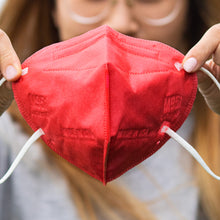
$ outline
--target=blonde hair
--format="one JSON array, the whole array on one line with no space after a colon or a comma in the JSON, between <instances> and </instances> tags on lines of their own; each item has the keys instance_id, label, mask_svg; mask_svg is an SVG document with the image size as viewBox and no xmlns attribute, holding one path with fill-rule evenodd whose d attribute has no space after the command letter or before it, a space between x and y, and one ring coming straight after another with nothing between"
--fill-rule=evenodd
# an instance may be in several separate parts
<instances>
[{"instance_id":1,"label":"blonde hair","mask_svg":"<svg viewBox=\"0 0 220 220\"><path fill-rule=\"evenodd\" d=\"M59 165L65 175L70 187L70 191L73 199L78 209L81 219L85 220L98 219L95 211L98 207L105 214L104 219L134 219L138 220L147 219L155 219L146 206L132 195L125 189L112 184L106 187L99 182L68 163L54 153L48 148L44 147L47 157L51 162ZM25 0L8 0L3 12L0 17L0 27L8 34L17 53L22 61L36 51L45 46L58 41L58 36L57 31L53 23L51 12L54 4L52 0L37 0L33 1ZM195 105L196 127L193 135L194 145L197 146L199 153L204 157L208 164L216 173L220 174L220 140L219 136L220 132L220 128L219 117L208 109L204 103L203 99L199 95ZM220 4L219 0L204 1L190 0L189 21L189 28L198 26L197 22L199 19L200 26L196 34L188 29L189 42L188 43L189 47L196 42L205 30L210 26L220 20L219 17ZM208 216L214 220L220 219L220 183L212 178L199 167L197 169L198 183L200 188L201 202ZM29 128L20 115L14 102L9 111L13 117L21 123L26 131L30 132ZM197 3L200 5L200 10L196 9Z\"/></svg>"}]
</instances>

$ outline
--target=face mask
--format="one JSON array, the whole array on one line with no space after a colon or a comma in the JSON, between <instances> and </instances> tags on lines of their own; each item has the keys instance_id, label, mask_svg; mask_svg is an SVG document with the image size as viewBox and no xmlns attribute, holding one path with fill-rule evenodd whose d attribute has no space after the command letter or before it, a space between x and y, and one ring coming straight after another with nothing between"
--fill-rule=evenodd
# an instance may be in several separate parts
<instances>
[{"instance_id":1,"label":"face mask","mask_svg":"<svg viewBox=\"0 0 220 220\"><path fill-rule=\"evenodd\" d=\"M87 173L105 184L121 175L125 172L149 157L162 147L171 136L182 144L189 152L191 147L180 138L174 131L178 130L185 120L190 112L197 92L197 79L196 74L187 74L183 69L179 68L184 57L181 53L166 45L158 42L132 38L119 33L106 26L103 26L67 41L51 45L39 51L27 59L22 65L24 72L20 79L13 84L14 96L21 114L30 126L36 132L25 146L9 171L2 180L3 183L15 168L33 141L41 136L47 145L62 157ZM192 152L193 156L202 163L198 154Z\"/></svg>"}]
</instances>

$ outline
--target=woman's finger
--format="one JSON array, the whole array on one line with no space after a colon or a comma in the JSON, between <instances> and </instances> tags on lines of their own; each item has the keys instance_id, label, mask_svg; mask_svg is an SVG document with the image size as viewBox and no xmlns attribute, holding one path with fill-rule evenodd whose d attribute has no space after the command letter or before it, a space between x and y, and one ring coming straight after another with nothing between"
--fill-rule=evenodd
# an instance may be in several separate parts
<instances>
[{"instance_id":1,"label":"woman's finger","mask_svg":"<svg viewBox=\"0 0 220 220\"><path fill-rule=\"evenodd\" d=\"M21 73L21 65L16 53L13 48L9 38L8 37L5 32L0 29L0 71L3 75L8 81L14 81L16 80L20 77Z\"/></svg>"},{"instance_id":2,"label":"woman's finger","mask_svg":"<svg viewBox=\"0 0 220 220\"><path fill-rule=\"evenodd\" d=\"M216 25L212 26L203 36L199 42L192 48L189 51L184 58L183 63L183 68L188 72L194 72L204 65L205 62L213 55L214 55L214 59L218 64L220 60L220 53L219 49L220 41L220 24Z\"/></svg>"}]
</instances>

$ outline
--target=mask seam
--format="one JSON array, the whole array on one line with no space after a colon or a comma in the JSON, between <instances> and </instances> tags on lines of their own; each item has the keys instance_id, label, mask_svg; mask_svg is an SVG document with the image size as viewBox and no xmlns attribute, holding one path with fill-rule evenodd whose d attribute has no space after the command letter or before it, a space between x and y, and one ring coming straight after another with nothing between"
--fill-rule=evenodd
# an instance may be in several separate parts
<instances>
[{"instance_id":1,"label":"mask seam","mask_svg":"<svg viewBox=\"0 0 220 220\"><path fill-rule=\"evenodd\" d=\"M105 84L104 107L104 133L105 139L104 139L103 158L103 184L106 185L107 181L106 182L107 170L108 154L110 146L110 108L110 78L109 80L110 75L108 70L108 66L106 63L105 68Z\"/></svg>"},{"instance_id":2,"label":"mask seam","mask_svg":"<svg viewBox=\"0 0 220 220\"><path fill-rule=\"evenodd\" d=\"M130 72L123 69L119 66L117 65L113 65L115 66L119 69L124 72L128 72L129 75L142 75L149 74L164 73L169 73L171 70L168 69L156 71L155 69L155 71L143 72ZM63 68L65 69L43 69L44 72L61 72L65 71L68 72L68 71L70 72L91 70L98 68L96 67L90 67L92 68L78 69L69 69Z\"/></svg>"},{"instance_id":3,"label":"mask seam","mask_svg":"<svg viewBox=\"0 0 220 220\"><path fill-rule=\"evenodd\" d=\"M75 71L73 72L78 71L83 71L96 69L98 67L87 67L89 68L86 68L82 69L84 68L80 69L67 69L69 68L58 69L54 68L56 69L50 69L46 68L42 70L45 72L61 72L65 71L68 72L68 71L72 72Z\"/></svg>"}]
</instances>

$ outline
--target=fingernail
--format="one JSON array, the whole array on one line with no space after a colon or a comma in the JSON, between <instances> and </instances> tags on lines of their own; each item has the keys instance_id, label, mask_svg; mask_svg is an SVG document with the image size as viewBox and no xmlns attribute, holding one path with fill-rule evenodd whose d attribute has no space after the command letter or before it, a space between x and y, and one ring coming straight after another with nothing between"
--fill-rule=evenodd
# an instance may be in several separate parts
<instances>
[{"instance_id":1,"label":"fingernail","mask_svg":"<svg viewBox=\"0 0 220 220\"><path fill-rule=\"evenodd\" d=\"M16 77L18 73L16 69L15 70L14 66L10 65L6 68L5 74L5 78L8 80L10 80Z\"/></svg>"},{"instance_id":2,"label":"fingernail","mask_svg":"<svg viewBox=\"0 0 220 220\"><path fill-rule=\"evenodd\" d=\"M183 67L185 71L190 73L191 72L193 71L197 64L197 60L193 57L190 58L184 62Z\"/></svg>"}]
</instances>

